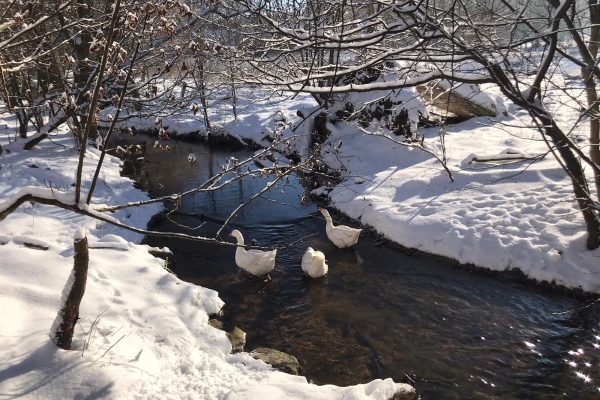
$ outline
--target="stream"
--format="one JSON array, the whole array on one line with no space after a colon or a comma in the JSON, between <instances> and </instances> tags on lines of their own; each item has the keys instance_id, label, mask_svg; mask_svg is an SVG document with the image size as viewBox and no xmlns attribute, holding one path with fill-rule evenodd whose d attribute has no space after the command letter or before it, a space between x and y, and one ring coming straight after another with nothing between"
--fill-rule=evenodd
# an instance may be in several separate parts
<instances>
[{"instance_id":1,"label":"stream","mask_svg":"<svg viewBox=\"0 0 600 400\"><path fill-rule=\"evenodd\" d=\"M376 236L363 232L356 248L339 250L325 237L325 223L315 204L299 202L304 190L297 176L291 176L288 183L275 187L267 198L260 198L239 212L225 232L235 228L242 231L247 240L256 239L261 246L284 246L278 251L276 267L269 282L253 277L235 266L233 248L202 243L148 237L145 242L154 246L168 246L175 255L170 268L183 280L217 290L225 303L223 321L226 329L236 326L247 332L246 351L261 346L282 350L297 357L307 378L318 384L350 385L386 377L413 384L422 399L600 399L600 337L597 306L526 283L513 279L495 277L480 271L473 271L425 256L414 256L380 243ZM147 162L131 176L153 196L191 189L218 171L230 156L243 159L253 154L247 151L229 151L173 140L167 143L176 151L166 152L152 149L153 138L138 136L126 140L147 141ZM200 193L183 200L178 211L224 220L239 203L248 199L273 178L264 177L232 184L214 193ZM220 226L190 215L173 215L153 228L160 230L212 236ZM326 278L315 280L305 278L300 268L301 257L308 246L325 252L330 269ZM334 221L356 226L353 222L333 213ZM190 150L198 157L197 163L189 164L186 159ZM182 224L198 228L194 230L182 228Z\"/></svg>"}]
</instances>

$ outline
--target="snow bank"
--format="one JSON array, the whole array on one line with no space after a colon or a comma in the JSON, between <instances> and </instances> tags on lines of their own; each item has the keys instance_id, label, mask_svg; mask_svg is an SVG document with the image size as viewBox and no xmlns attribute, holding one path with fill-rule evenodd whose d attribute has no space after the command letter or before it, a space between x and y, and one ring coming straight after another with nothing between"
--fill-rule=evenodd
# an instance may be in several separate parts
<instances>
[{"instance_id":1,"label":"snow bank","mask_svg":"<svg viewBox=\"0 0 600 400\"><path fill-rule=\"evenodd\" d=\"M585 228L573 196L570 182L551 155L539 161L518 159L535 158L548 152L531 124L528 115L513 106L507 108L508 101L496 90L488 86L458 85L459 93L501 112L495 119L485 118L473 119L447 128L446 153L456 181L451 182L442 167L429 155L417 149L410 149L396 143L400 137L379 135L384 129L376 124L361 129L343 121L327 125L333 134L323 148L323 156L331 167L344 170L346 180L332 191L317 189L319 193L329 192L333 206L377 230L391 240L406 246L495 270L518 269L531 278L592 292L600 292L600 274L599 251L588 252L585 247ZM229 103L215 103L211 108L213 121L235 135L266 146L276 137L295 137L291 145L300 155L308 147L311 128L310 120L297 130L291 131L301 120L296 111L308 116L316 107L311 96L268 95L253 88L239 88L238 120L234 120ZM190 129L193 118L195 130L202 125L200 117L185 116L163 120L183 133ZM410 108L410 121L415 122L423 107L410 90L396 93ZM580 115L561 101L555 101L556 108L551 111L568 126ZM420 129L428 149L442 154L437 129ZM394 93L382 90L376 93L347 95L356 102L364 105ZM577 75L578 67L563 62L560 69L568 79ZM578 140L586 140L584 124L571 134ZM585 92L576 87L576 82L568 82L574 96L583 96ZM153 127L154 117L141 122ZM493 158L504 158L503 162L494 162ZM480 162L470 163L476 155ZM550 95L567 96L559 92Z\"/></svg>"},{"instance_id":2,"label":"snow bank","mask_svg":"<svg viewBox=\"0 0 600 400\"><path fill-rule=\"evenodd\" d=\"M231 346L224 332L208 325L209 315L219 311L224 305L215 291L183 282L163 268L163 262L148 254L149 247L126 241L140 237L86 217L53 207L26 203L0 223L0 308L4 311L0 323L0 392L6 397L36 399L74 399L93 398L116 399L232 399L280 398L309 399L387 399L390 394L407 386L387 380L346 388L310 385L304 377L286 375L244 353L230 355ZM22 143L6 144L6 135L0 134L3 147L11 151L0 156L0 202L7 200L25 186L40 187L39 193L46 195L53 190L70 192L76 169L76 151L69 149L73 142L63 131L28 152L20 151ZM84 230L90 242L90 260L86 292L83 299L71 351L60 350L50 341L49 334L61 300L61 291L69 278L73 264L73 235ZM145 194L133 188L130 181L119 176L119 161L108 156L93 203L121 203L145 199ZM157 205L135 209L121 210L113 215L126 222L142 227L158 209ZM84 175L88 185L99 153L91 148L84 165ZM23 242L46 245L47 250L22 246Z\"/></svg>"},{"instance_id":3,"label":"snow bank","mask_svg":"<svg viewBox=\"0 0 600 400\"><path fill-rule=\"evenodd\" d=\"M333 132L323 154L328 165L345 171L346 180L329 192L332 206L372 227L389 239L405 246L494 270L518 269L531 278L600 294L600 250L588 251L585 246L586 231L572 191L571 182L550 154L538 163L531 160L505 160L504 164L498 162L470 164L472 153L523 156L546 154L547 149L536 131L532 128L527 114L513 106L506 117L501 115L494 120L479 118L448 127L445 140L449 167L453 171L455 182L451 182L443 168L425 152L404 147L383 136L365 136L355 127L340 123L327 125ZM432 149L441 154L437 129L426 129L421 131ZM563 105L554 111L559 120L571 124L579 115ZM585 137L585 132L573 132L575 136ZM336 148L341 139L344 146ZM584 123L579 130L587 129ZM322 187L318 193L326 192Z\"/></svg>"},{"instance_id":4,"label":"snow bank","mask_svg":"<svg viewBox=\"0 0 600 400\"><path fill-rule=\"evenodd\" d=\"M251 385L240 390L232 391L224 400L253 400L257 399L268 400L287 400L304 399L309 398L315 400L341 399L348 400L391 399L393 395L399 391L398 385L394 383L391 379L381 380L378 379L368 384L358 385L352 387L344 388L328 385L323 387L313 386L308 388L302 383L271 384ZM407 392L411 390L407 388Z\"/></svg>"},{"instance_id":5,"label":"snow bank","mask_svg":"<svg viewBox=\"0 0 600 400\"><path fill-rule=\"evenodd\" d=\"M213 135L229 136L245 144L242 139L246 139L265 147L269 146L273 140L285 137L296 137L291 148L281 149L301 154L309 143L303 132L295 132L294 127L304 120L296 114L298 110L306 110L306 116L313 110L317 102L309 95L305 94L281 93L264 90L254 87L238 87L236 91L237 104L236 102L237 118L235 118L230 100L222 100L230 97L228 92L215 92L210 100L208 108L208 115ZM193 135L201 137L206 137L206 130L202 111L194 113L186 108L174 110L166 109L161 111L158 124L156 115L150 113L145 117L132 117L116 124L118 128L126 129L132 127L139 130L145 130L158 131L161 123L171 137ZM104 126L110 126L109 115L115 115L115 108L108 108L103 111L103 117L100 124ZM122 113L119 118L127 117L127 113Z\"/></svg>"}]
</instances>

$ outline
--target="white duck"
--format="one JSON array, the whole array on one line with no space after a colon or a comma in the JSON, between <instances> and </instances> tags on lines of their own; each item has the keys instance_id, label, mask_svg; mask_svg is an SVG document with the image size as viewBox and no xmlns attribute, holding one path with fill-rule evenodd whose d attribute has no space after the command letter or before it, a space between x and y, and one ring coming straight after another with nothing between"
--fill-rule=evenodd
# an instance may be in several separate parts
<instances>
[{"instance_id":1,"label":"white duck","mask_svg":"<svg viewBox=\"0 0 600 400\"><path fill-rule=\"evenodd\" d=\"M345 248L350 247L356 244L362 229L358 229L343 225L334 226L332 219L328 211L323 208L318 208L323 215L327 221L326 226L326 233L328 238L339 248Z\"/></svg>"},{"instance_id":2,"label":"white duck","mask_svg":"<svg viewBox=\"0 0 600 400\"><path fill-rule=\"evenodd\" d=\"M328 265L326 264L325 255L320 251L312 249L312 247L308 247L302 258L301 268L308 277L314 278L318 278L322 277L327 274L328 270Z\"/></svg>"},{"instance_id":3,"label":"white duck","mask_svg":"<svg viewBox=\"0 0 600 400\"><path fill-rule=\"evenodd\" d=\"M256 276L262 276L267 274L274 269L275 259L277 250L267 251L263 251L255 249L246 250L245 248L238 246L235 253L235 262L240 268ZM236 238L238 245L244 245L244 239L242 233L238 230L233 230L230 235Z\"/></svg>"}]
</instances>

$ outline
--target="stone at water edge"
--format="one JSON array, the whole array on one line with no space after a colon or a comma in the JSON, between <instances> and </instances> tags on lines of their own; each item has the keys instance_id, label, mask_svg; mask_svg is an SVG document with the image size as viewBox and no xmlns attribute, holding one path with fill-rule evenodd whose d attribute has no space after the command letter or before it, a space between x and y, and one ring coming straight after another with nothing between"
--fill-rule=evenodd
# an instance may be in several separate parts
<instances>
[{"instance_id":1,"label":"stone at water edge","mask_svg":"<svg viewBox=\"0 0 600 400\"><path fill-rule=\"evenodd\" d=\"M295 375L299 375L301 368L297 358L284 352L273 349L260 347L253 350L250 355L255 358L263 361L269 364L273 367L283 372Z\"/></svg>"},{"instance_id":2,"label":"stone at water edge","mask_svg":"<svg viewBox=\"0 0 600 400\"><path fill-rule=\"evenodd\" d=\"M217 319L213 318L208 320L208 324L217 329L222 330L223 330L223 323Z\"/></svg>"},{"instance_id":3,"label":"stone at water edge","mask_svg":"<svg viewBox=\"0 0 600 400\"><path fill-rule=\"evenodd\" d=\"M390 400L412 400L416 398L416 392L415 388L408 384L400 384L402 385L398 391L392 396Z\"/></svg>"},{"instance_id":4,"label":"stone at water edge","mask_svg":"<svg viewBox=\"0 0 600 400\"><path fill-rule=\"evenodd\" d=\"M246 341L246 332L235 326L230 332L226 332L226 335L232 346L232 353L243 352ZM221 330L223 330L223 322L215 318L208 319L208 324L214 328Z\"/></svg>"},{"instance_id":5,"label":"stone at water edge","mask_svg":"<svg viewBox=\"0 0 600 400\"><path fill-rule=\"evenodd\" d=\"M230 332L226 332L227 337L231 343L232 347L232 353L243 352L246 341L246 333L242 330L235 326Z\"/></svg>"}]
</instances>

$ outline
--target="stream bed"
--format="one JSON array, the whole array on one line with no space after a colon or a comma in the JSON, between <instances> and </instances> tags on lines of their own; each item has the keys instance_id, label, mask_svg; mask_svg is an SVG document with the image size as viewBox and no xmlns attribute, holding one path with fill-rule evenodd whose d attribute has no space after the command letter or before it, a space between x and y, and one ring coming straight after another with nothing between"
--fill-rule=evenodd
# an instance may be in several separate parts
<instances>
[{"instance_id":1,"label":"stream bed","mask_svg":"<svg viewBox=\"0 0 600 400\"><path fill-rule=\"evenodd\" d=\"M203 243L147 237L146 243L156 246L168 246L175 255L170 267L181 279L217 290L226 304L223 319L226 328L237 326L247 332L246 351L261 346L282 350L298 357L307 378L318 384L350 385L388 377L413 384L422 399L600 399L600 336L599 309L596 304L543 290L530 283L490 276L480 271L472 271L429 257L411 255L381 243L375 235L364 233L354 249L338 249L325 237L325 223L314 203L300 201L305 189L294 175L287 184L280 185L239 212L225 232L240 229L248 241L255 238L261 246L281 246L270 282L255 278L236 267L234 260L234 248ZM230 156L243 159L253 154L247 151L230 152L201 145L172 140L168 143L175 151L152 150L153 139L137 136L131 140L148 141L146 161L132 176L142 188L154 196L191 189L217 172ZM248 199L273 178L263 177L234 183L214 193L200 193L183 200L178 211L192 215L173 215L159 223L154 229L205 235L213 235L220 225L196 217L201 215L223 221L239 203ZM300 268L301 256L309 245L324 252L330 267L328 276L318 280L305 279ZM197 162L189 165L187 158L189 151L197 155ZM333 213L334 221L356 225ZM195 230L185 229L182 225L194 226Z\"/></svg>"}]
</instances>

